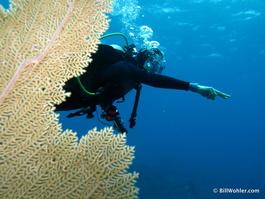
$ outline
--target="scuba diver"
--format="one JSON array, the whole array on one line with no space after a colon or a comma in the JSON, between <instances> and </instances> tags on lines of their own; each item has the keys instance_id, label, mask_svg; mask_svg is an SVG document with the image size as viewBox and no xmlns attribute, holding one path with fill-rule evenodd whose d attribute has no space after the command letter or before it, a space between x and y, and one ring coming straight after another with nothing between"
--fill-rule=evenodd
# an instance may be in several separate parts
<instances>
[{"instance_id":1,"label":"scuba diver","mask_svg":"<svg viewBox=\"0 0 265 199\"><path fill-rule=\"evenodd\" d=\"M66 99L67 100L56 106L56 111L66 111L78 109L75 113L72 113L67 116L68 118L76 116L86 115L87 118L94 118L94 113L98 104L100 106L102 111L101 118L114 122L113 128L123 133L129 132L124 126L118 110L113 104L116 100L121 99L121 101L117 101L117 103L123 102L125 100L124 96L133 89L136 89L136 94L133 109L130 120L130 128L134 128L136 121L137 110L140 94L141 84L145 84L153 87L191 91L198 93L206 98L214 100L218 96L225 99L229 98L230 96L211 87L201 85L177 79L167 76L161 74L164 68L164 57L163 52L159 50L155 42L154 43L150 42L141 48L138 53L134 44L128 45L127 41L127 45L123 47L116 45L110 45L100 44L96 53L92 54L92 62L85 68L86 72L79 77L75 77L67 81L64 87L66 92L71 92L71 96Z\"/></svg>"}]
</instances>

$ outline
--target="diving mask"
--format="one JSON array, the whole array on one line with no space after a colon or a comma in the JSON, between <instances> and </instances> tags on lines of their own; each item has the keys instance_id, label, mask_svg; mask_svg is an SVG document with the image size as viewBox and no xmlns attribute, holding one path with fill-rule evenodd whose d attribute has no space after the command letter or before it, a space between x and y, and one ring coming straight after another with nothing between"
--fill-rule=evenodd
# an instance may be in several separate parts
<instances>
[{"instance_id":1,"label":"diving mask","mask_svg":"<svg viewBox=\"0 0 265 199\"><path fill-rule=\"evenodd\" d=\"M163 60L161 60L159 56L150 56L146 61L143 67L149 72L152 73L161 74L165 67L163 64Z\"/></svg>"}]
</instances>

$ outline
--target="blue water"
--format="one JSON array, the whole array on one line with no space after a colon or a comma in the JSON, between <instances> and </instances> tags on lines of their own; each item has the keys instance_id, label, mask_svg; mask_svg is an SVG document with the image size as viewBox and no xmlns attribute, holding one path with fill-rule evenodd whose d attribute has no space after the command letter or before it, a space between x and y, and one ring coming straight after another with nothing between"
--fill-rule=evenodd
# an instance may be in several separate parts
<instances>
[{"instance_id":1,"label":"blue water","mask_svg":"<svg viewBox=\"0 0 265 199\"><path fill-rule=\"evenodd\" d=\"M265 146L264 142L265 138L265 88L265 0L168 0L164 1L158 0L149 1L145 0L133 1L128 0L127 4L120 0L122 8L127 8L127 11L118 11L109 16L112 20L109 32L122 32L128 35L129 41L139 44L137 39L128 33L137 33L137 28L143 25L149 26L153 31L152 40L159 41L166 57L166 69L163 74L184 80L214 87L231 95L231 98L226 100L219 98L214 101L208 100L195 93L175 90L159 89L143 86L138 112L137 123L135 129L129 129L128 144L136 147L135 160L130 170L140 172L137 185L140 189L139 198L145 199L265 199L265 193L265 161L264 156ZM88 120L83 117L68 119L61 117L64 128L71 128L79 132L80 136L95 126L101 128L105 127L95 119ZM127 127L134 99L133 90L126 98L126 102L117 105ZM213 188L227 188L258 189L260 193L214 193ZM117 37L109 38L106 42L123 44L123 40ZM132 15L123 14L128 12Z\"/></svg>"}]
</instances>

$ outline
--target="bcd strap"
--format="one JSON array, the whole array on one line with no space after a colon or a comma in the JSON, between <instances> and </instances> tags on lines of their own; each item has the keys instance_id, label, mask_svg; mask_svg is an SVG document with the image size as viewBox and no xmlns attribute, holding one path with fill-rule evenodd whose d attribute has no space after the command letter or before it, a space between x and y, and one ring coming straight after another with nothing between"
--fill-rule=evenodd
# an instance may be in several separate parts
<instances>
[{"instance_id":1,"label":"bcd strap","mask_svg":"<svg viewBox=\"0 0 265 199\"><path fill-rule=\"evenodd\" d=\"M122 100L115 102L118 103L123 103L125 100L125 95L124 97L123 95Z\"/></svg>"},{"instance_id":2,"label":"bcd strap","mask_svg":"<svg viewBox=\"0 0 265 199\"><path fill-rule=\"evenodd\" d=\"M132 112L131 117L129 120L130 124L129 127L132 128L136 125L136 121L137 111L140 95L140 93L142 86L141 84L137 84L135 88L136 90L136 94L133 108Z\"/></svg>"},{"instance_id":3,"label":"bcd strap","mask_svg":"<svg viewBox=\"0 0 265 199\"><path fill-rule=\"evenodd\" d=\"M86 118L87 117L88 119L93 118L94 118L93 112L96 110L96 107L90 107L90 106L86 108L80 108L82 109L73 113L69 113L71 114L67 115L67 118L71 118L77 116L81 116L87 114Z\"/></svg>"}]
</instances>

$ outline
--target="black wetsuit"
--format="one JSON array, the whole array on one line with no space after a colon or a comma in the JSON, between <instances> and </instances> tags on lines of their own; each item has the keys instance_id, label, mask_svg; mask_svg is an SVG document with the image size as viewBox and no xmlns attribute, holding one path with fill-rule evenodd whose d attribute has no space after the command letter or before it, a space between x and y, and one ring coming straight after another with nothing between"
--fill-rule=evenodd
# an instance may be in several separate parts
<instances>
[{"instance_id":1,"label":"black wetsuit","mask_svg":"<svg viewBox=\"0 0 265 199\"><path fill-rule=\"evenodd\" d=\"M91 92L97 92L99 88L103 88L102 93L98 96L92 96L84 92L81 88L76 78L73 78L66 82L64 88L67 92L71 92L71 96L64 102L57 106L57 110L68 110L84 108L91 106L112 104L113 101L121 98L134 88L137 84L141 83L155 87L162 88L176 89L185 90L189 90L189 82L184 81L162 75L149 73L145 70L137 66L137 63L132 58L108 45L99 45L98 51L92 55L93 62L86 69L87 72L79 77L85 89Z\"/></svg>"}]
</instances>

